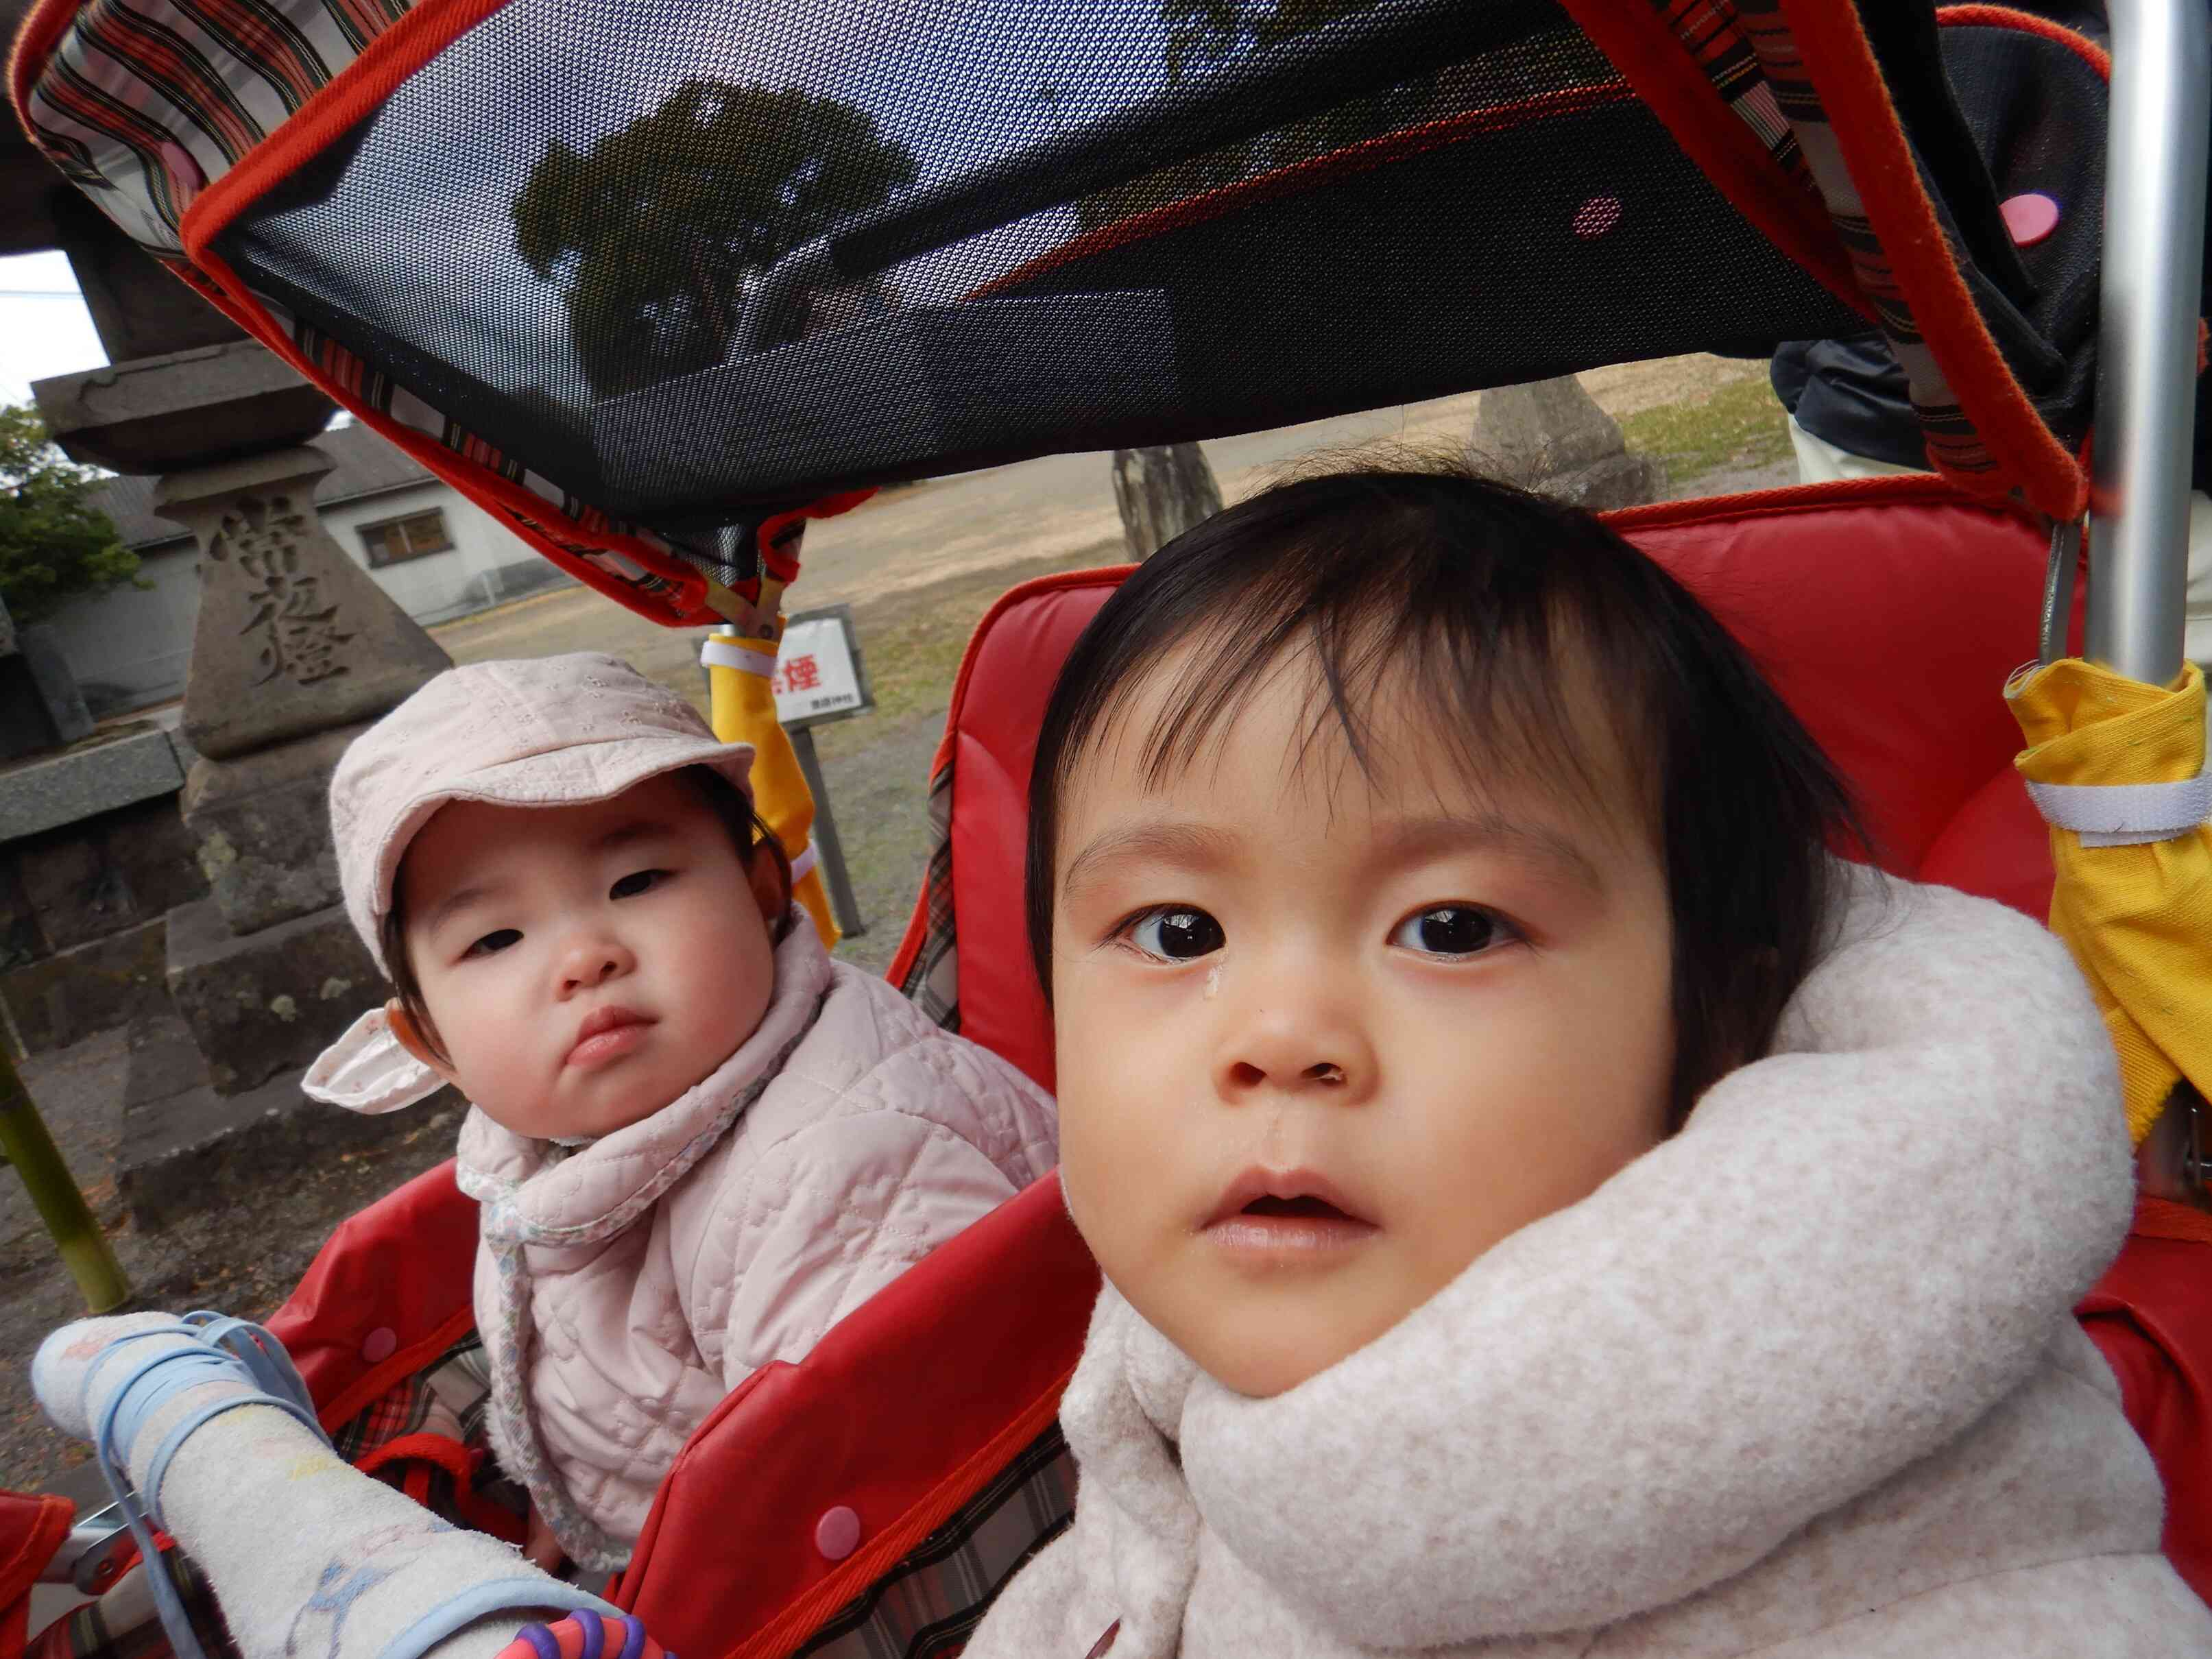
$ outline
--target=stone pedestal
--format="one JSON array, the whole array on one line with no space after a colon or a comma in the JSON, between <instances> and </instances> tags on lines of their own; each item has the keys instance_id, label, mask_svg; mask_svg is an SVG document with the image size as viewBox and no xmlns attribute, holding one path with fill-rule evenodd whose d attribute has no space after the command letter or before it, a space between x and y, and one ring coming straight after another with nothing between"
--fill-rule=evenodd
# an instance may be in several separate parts
<instances>
[{"instance_id":1,"label":"stone pedestal","mask_svg":"<svg viewBox=\"0 0 2212 1659\"><path fill-rule=\"evenodd\" d=\"M1469 462L1480 471L1595 513L1656 500L1665 486L1664 469L1656 460L1628 452L1620 426L1595 404L1573 376L1486 390L1479 394L1474 431L1468 446Z\"/></svg>"},{"instance_id":2,"label":"stone pedestal","mask_svg":"<svg viewBox=\"0 0 2212 1659\"><path fill-rule=\"evenodd\" d=\"M357 732L450 664L447 656L326 534L313 501L314 483L332 465L319 450L295 447L164 477L155 495L159 510L190 527L201 547L201 597L181 724L197 758L179 802L210 886L210 897L170 912L167 941L168 990L205 1058L215 1091L237 1095L307 1061L384 992L380 977L342 910L325 801L331 769Z\"/></svg>"}]
</instances>

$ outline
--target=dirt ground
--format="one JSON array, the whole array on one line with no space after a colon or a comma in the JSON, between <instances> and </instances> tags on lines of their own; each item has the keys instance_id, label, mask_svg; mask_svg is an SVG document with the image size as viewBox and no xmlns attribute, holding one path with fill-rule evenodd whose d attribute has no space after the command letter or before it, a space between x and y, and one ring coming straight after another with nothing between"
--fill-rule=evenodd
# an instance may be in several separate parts
<instances>
[{"instance_id":1,"label":"dirt ground","mask_svg":"<svg viewBox=\"0 0 2212 1659\"><path fill-rule=\"evenodd\" d=\"M839 954L875 972L887 965L907 922L927 854L926 786L961 644L984 609L1012 582L1050 570L1115 562L1124 556L1107 456L1055 457L887 492L856 513L811 531L797 600L806 605L851 601L863 647L895 649L902 669L877 714L820 729L817 739L866 932L840 945ZM23 1064L23 1077L112 1237L140 1305L177 1310L204 1305L258 1318L278 1305L337 1221L451 1152L453 1116L435 1115L374 1153L335 1158L267 1191L225 1194L225 1203L155 1235L134 1231L115 1195L113 1172L125 1036L116 1031ZM83 1453L45 1426L27 1391L27 1359L44 1334L80 1310L17 1182L0 1175L0 1487L97 1492ZM559 590L434 630L457 661L586 648L608 650L704 700L696 635L659 629L579 588ZM1285 471L1373 446L1456 450L1473 414L1471 395L1208 443L1206 447L1226 500L1237 500ZM1764 364L1688 357L1599 371L1583 378L1593 394L1617 418L1764 374ZM1715 493L1788 482L1787 464L1672 480L1674 493Z\"/></svg>"}]
</instances>

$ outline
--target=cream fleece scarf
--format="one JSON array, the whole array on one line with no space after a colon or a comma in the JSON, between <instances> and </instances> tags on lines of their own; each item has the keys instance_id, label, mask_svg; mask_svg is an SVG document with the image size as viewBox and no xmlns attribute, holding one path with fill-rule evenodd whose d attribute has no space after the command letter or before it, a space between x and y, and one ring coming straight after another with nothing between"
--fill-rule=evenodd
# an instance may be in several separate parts
<instances>
[{"instance_id":1,"label":"cream fleece scarf","mask_svg":"<svg viewBox=\"0 0 2212 1659\"><path fill-rule=\"evenodd\" d=\"M1203 1634L1184 1619L1200 1569L1350 1651L1443 1647L1510 1638L1516 1654L1583 1653L1601 1628L1740 1576L1808 1527L1966 1434L2072 1337L2069 1310L2112 1255L2127 1226L2132 1182L2112 1055L2087 994L2058 942L2023 916L1949 890L1877 882L1858 872L1840 936L1787 1010L1772 1054L1729 1076L1703 1097L1686 1129L1578 1203L1508 1237L1382 1338L1275 1399L1240 1397L1202 1374L1108 1287L1062 1413L1081 1469L1075 1528L1018 1577L978 1634L970 1659L1084 1646L1118 1619L1111 1659L1239 1652L1218 1596ZM2114 1475L2130 1514L2148 1464ZM1868 1609L1898 1590L1894 1581L1864 1585ZM2002 1511L1975 1523L2020 1528Z\"/></svg>"}]
</instances>

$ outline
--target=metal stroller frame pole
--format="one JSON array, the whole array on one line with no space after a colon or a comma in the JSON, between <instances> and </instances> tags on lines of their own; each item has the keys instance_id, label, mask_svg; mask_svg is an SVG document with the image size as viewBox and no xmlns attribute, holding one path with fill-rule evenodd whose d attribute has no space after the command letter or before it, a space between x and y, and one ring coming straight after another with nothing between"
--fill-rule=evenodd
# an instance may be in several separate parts
<instances>
[{"instance_id":1,"label":"metal stroller frame pole","mask_svg":"<svg viewBox=\"0 0 2212 1659\"><path fill-rule=\"evenodd\" d=\"M2212 25L2204 0L2108 0L2112 54L2092 500L2093 551L2084 653L2140 682L2166 685L2180 672L2205 198L2208 125L2212 125Z\"/></svg>"}]
</instances>

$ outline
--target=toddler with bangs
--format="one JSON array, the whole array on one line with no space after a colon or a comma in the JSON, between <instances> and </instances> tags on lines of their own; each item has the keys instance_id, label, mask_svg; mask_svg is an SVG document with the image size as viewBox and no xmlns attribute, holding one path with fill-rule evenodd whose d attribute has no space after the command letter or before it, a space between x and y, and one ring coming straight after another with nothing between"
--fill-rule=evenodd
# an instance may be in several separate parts
<instances>
[{"instance_id":1,"label":"toddler with bangs","mask_svg":"<svg viewBox=\"0 0 2212 1659\"><path fill-rule=\"evenodd\" d=\"M2115 1066L2101 1023L2063 946L2024 916L1955 892L1881 878L1834 854L1863 846L1847 794L1818 746L1731 638L1666 571L1584 513L1461 475L1352 471L1276 488L1188 532L1131 574L1079 641L1052 693L1032 771L1029 939L1054 1015L1065 1200L1107 1279L1061 1418L1081 1472L1074 1525L1018 1574L978 1631L970 1659L1329 1655L2176 1655L2206 1651L2212 1620L2158 1553L2161 1493L2112 1378L2069 1312L2121 1242L2132 1195Z\"/></svg>"}]
</instances>

